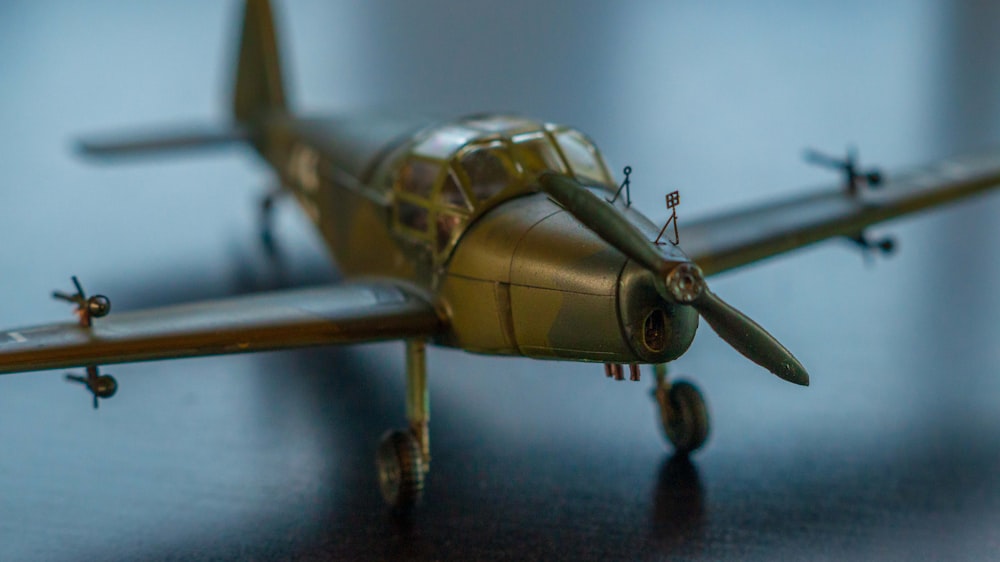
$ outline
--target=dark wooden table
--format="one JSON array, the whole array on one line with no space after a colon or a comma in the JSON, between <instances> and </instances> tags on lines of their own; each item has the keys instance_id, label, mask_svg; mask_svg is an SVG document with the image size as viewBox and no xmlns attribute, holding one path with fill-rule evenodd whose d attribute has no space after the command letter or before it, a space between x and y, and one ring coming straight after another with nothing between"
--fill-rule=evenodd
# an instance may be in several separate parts
<instances>
[{"instance_id":1,"label":"dark wooden table","mask_svg":"<svg viewBox=\"0 0 1000 562\"><path fill-rule=\"evenodd\" d=\"M711 442L692 462L670 457L655 424L650 374L640 384L605 380L600 366L481 357L449 350L430 351L433 465L425 506L410 520L395 519L382 508L373 467L374 446L383 430L403 424L402 345L394 344L118 366L119 394L95 413L85 392L61 382L61 372L0 379L0 560L311 559L983 559L1000 557L1000 259L1000 199L994 196L883 229L899 237L901 254L868 267L847 243L833 242L718 278L713 288L774 332L811 369L813 387L793 388L742 359L706 329L673 372L693 375L706 393L715 419ZM838 151L851 141L891 171L1000 140L1000 50L992 28L997 8L940 2L841 3L816 9L789 2L722 8L644 5L535 4L526 0L498 5L297 2L280 10L296 98L307 108L391 107L459 114L488 109L511 110L575 125L592 134L616 169L630 163L635 204L660 217L663 192L681 189L683 218L836 180L796 161L805 145ZM110 295L117 310L329 281L335 276L317 239L291 204L281 208L278 223L285 261L269 264L255 243L255 201L271 178L243 152L115 167L85 165L68 151L70 140L86 131L224 116L238 4L191 2L3 3L0 7L0 324L11 327L66 318L70 311L46 296L78 274L88 289Z\"/></svg>"}]
</instances>

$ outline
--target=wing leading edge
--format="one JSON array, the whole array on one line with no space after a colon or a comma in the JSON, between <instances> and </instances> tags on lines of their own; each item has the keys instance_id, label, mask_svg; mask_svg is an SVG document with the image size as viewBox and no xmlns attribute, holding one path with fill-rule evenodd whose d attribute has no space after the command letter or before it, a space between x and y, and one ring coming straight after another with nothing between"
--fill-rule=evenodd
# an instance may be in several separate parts
<instances>
[{"instance_id":1,"label":"wing leading edge","mask_svg":"<svg viewBox=\"0 0 1000 562\"><path fill-rule=\"evenodd\" d=\"M683 250L708 274L719 273L830 238L839 236L856 237L869 225L957 200L1000 186L1000 151L987 154L951 159L890 177L876 189L864 189L853 195L841 187L708 217L681 225L681 238Z\"/></svg>"},{"instance_id":2,"label":"wing leading edge","mask_svg":"<svg viewBox=\"0 0 1000 562\"><path fill-rule=\"evenodd\" d=\"M275 292L159 308L116 313L95 321L90 329L68 322L0 332L0 373L9 373L97 365L352 343L430 336L441 330L444 324L431 303L414 292L387 281Z\"/></svg>"}]
</instances>

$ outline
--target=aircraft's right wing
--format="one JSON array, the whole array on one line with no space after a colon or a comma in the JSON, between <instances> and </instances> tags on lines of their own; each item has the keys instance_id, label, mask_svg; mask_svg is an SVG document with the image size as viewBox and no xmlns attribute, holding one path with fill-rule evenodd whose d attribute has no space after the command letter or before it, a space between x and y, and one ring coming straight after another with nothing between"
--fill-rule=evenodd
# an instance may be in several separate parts
<instances>
[{"instance_id":1,"label":"aircraft's right wing","mask_svg":"<svg viewBox=\"0 0 1000 562\"><path fill-rule=\"evenodd\" d=\"M985 154L952 159L891 176L876 188L862 188L855 194L841 186L813 193L680 224L681 246L690 258L701 267L705 274L715 274L837 236L859 237L867 226L970 196L1000 186L1000 151Z\"/></svg>"},{"instance_id":2,"label":"aircraft's right wing","mask_svg":"<svg viewBox=\"0 0 1000 562\"><path fill-rule=\"evenodd\" d=\"M8 373L175 358L189 357L430 336L442 330L445 324L429 301L412 290L386 281L273 292L181 305L116 313L94 320L90 328L71 322L0 331L0 373Z\"/></svg>"}]
</instances>

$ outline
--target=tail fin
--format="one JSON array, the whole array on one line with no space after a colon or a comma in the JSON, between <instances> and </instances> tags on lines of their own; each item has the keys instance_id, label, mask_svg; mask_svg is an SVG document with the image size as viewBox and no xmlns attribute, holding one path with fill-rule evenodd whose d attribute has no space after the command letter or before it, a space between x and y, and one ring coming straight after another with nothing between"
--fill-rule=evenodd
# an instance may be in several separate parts
<instances>
[{"instance_id":1,"label":"tail fin","mask_svg":"<svg viewBox=\"0 0 1000 562\"><path fill-rule=\"evenodd\" d=\"M148 132L136 135L120 135L80 141L78 148L85 155L99 157L136 156L167 154L183 150L232 145L242 142L256 143L255 134L257 123L263 116L287 109L271 6L268 0L246 0L241 42L233 102L234 123L207 127L190 127Z\"/></svg>"},{"instance_id":2,"label":"tail fin","mask_svg":"<svg viewBox=\"0 0 1000 562\"><path fill-rule=\"evenodd\" d=\"M241 42L234 95L234 118L241 123L248 123L269 112L286 109L286 101L281 67L271 6L268 0L246 0Z\"/></svg>"}]
</instances>

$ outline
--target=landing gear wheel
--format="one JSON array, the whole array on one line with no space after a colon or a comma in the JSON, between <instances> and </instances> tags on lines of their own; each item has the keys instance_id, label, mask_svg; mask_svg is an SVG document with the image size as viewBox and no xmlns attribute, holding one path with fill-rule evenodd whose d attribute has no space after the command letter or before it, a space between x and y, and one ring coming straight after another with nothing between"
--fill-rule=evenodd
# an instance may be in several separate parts
<instances>
[{"instance_id":1,"label":"landing gear wheel","mask_svg":"<svg viewBox=\"0 0 1000 562\"><path fill-rule=\"evenodd\" d=\"M424 486L424 462L419 443L410 431L397 430L388 432L382 436L377 453L376 462L381 492L386 502L392 507L402 511L408 510L416 506L422 498Z\"/></svg>"},{"instance_id":2,"label":"landing gear wheel","mask_svg":"<svg viewBox=\"0 0 1000 562\"><path fill-rule=\"evenodd\" d=\"M709 430L709 422L706 404L700 392L695 385L686 381L680 381L657 387L656 394L662 426L666 436L679 454L688 454L700 448L706 441Z\"/></svg>"}]
</instances>

